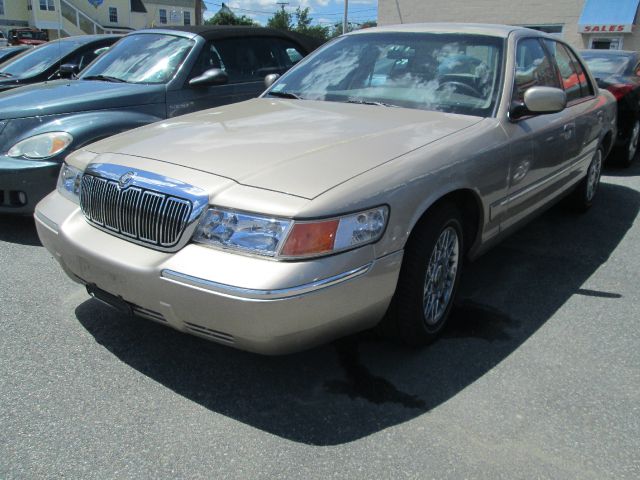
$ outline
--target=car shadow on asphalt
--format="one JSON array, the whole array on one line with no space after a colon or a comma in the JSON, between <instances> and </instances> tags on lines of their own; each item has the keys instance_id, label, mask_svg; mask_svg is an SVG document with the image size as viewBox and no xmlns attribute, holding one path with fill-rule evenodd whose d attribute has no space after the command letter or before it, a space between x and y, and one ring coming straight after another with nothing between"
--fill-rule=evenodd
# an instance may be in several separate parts
<instances>
[{"instance_id":1,"label":"car shadow on asphalt","mask_svg":"<svg viewBox=\"0 0 640 480\"><path fill-rule=\"evenodd\" d=\"M0 214L0 242L6 242L33 246L37 246L41 245L35 227L33 216L26 216L6 215Z\"/></svg>"},{"instance_id":2,"label":"car shadow on asphalt","mask_svg":"<svg viewBox=\"0 0 640 480\"><path fill-rule=\"evenodd\" d=\"M513 352L574 295L598 296L614 304L621 295L616 292L601 292L593 285L583 289L583 284L608 259L633 223L640 208L640 193L626 187L604 183L598 201L587 214L577 215L560 206L553 208L466 268L460 298L448 327L440 340L423 349L409 348L379 339L369 332L354 335L306 352L280 357L266 357L239 351L190 336L146 320L129 319L91 299L76 307L76 317L97 342L126 364L184 397L212 411L289 440L312 445L334 445L350 442L417 417L437 407L480 379Z\"/></svg>"},{"instance_id":3,"label":"car shadow on asphalt","mask_svg":"<svg viewBox=\"0 0 640 480\"><path fill-rule=\"evenodd\" d=\"M640 175L640 159L636 157L636 160L628 167L623 167L617 164L613 161L608 161L605 163L605 167L602 173L606 176L619 177L624 177L635 176Z\"/></svg>"}]
</instances>

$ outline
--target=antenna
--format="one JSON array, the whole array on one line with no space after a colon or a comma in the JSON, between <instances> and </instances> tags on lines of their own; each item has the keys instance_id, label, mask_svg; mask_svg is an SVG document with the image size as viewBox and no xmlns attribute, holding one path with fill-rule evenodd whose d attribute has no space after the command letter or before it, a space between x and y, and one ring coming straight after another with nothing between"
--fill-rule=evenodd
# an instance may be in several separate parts
<instances>
[{"instance_id":1,"label":"antenna","mask_svg":"<svg viewBox=\"0 0 640 480\"><path fill-rule=\"evenodd\" d=\"M348 29L348 0L344 0L344 9L343 28L343 34L346 34Z\"/></svg>"},{"instance_id":2,"label":"antenna","mask_svg":"<svg viewBox=\"0 0 640 480\"><path fill-rule=\"evenodd\" d=\"M401 24L403 24L403 20L400 8L399 1L400 0L395 0L395 2L398 14L399 19Z\"/></svg>"}]
</instances>

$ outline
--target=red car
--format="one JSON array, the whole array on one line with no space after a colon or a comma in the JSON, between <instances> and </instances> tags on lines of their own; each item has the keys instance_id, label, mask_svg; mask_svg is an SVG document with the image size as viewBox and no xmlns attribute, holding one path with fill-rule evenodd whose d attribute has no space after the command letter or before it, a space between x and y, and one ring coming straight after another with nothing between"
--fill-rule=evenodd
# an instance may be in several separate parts
<instances>
[{"instance_id":1,"label":"red car","mask_svg":"<svg viewBox=\"0 0 640 480\"><path fill-rule=\"evenodd\" d=\"M45 43L49 40L47 32L45 31L34 28L20 28L18 29L13 29L8 31L8 41L9 45L39 45Z\"/></svg>"},{"instance_id":2,"label":"red car","mask_svg":"<svg viewBox=\"0 0 640 480\"><path fill-rule=\"evenodd\" d=\"M595 78L600 88L609 90L615 97L617 101L618 112L617 116L618 132L612 155L620 166L629 167L640 154L639 144L640 140L640 53L633 51L611 50L582 50L581 54Z\"/></svg>"}]
</instances>

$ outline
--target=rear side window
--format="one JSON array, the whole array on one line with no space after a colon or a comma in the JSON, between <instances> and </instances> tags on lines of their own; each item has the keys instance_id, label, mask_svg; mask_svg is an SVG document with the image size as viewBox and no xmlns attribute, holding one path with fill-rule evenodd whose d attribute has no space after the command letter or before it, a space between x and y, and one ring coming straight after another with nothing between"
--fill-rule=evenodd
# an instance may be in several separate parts
<instances>
[{"instance_id":1,"label":"rear side window","mask_svg":"<svg viewBox=\"0 0 640 480\"><path fill-rule=\"evenodd\" d=\"M513 100L517 102L522 102L527 89L536 86L545 86L561 88L555 70L551 61L538 39L530 38L521 40L518 44L516 50L516 67Z\"/></svg>"},{"instance_id":2,"label":"rear side window","mask_svg":"<svg viewBox=\"0 0 640 480\"><path fill-rule=\"evenodd\" d=\"M544 40L545 44L554 58L556 62L561 78L562 84L566 94L568 103L593 95L593 89L585 72L581 64L573 53L562 44L551 40Z\"/></svg>"},{"instance_id":3,"label":"rear side window","mask_svg":"<svg viewBox=\"0 0 640 480\"><path fill-rule=\"evenodd\" d=\"M586 73L582 64L576 56L570 49L566 49L569 55L576 70L580 84L582 97L588 97L594 95L594 90L592 85L587 74Z\"/></svg>"},{"instance_id":4,"label":"rear side window","mask_svg":"<svg viewBox=\"0 0 640 480\"><path fill-rule=\"evenodd\" d=\"M213 46L218 54L223 67L229 78L229 83L237 83L262 81L265 76L273 73L282 74L294 64L298 56L302 57L302 53L299 48L292 43L283 39L271 38L250 37L248 38L236 38L214 41Z\"/></svg>"},{"instance_id":5,"label":"rear side window","mask_svg":"<svg viewBox=\"0 0 640 480\"><path fill-rule=\"evenodd\" d=\"M581 97L581 92L580 83L577 72L574 67L570 56L564 47L556 42L544 40L556 62L562 82L562 86L566 94L568 103L577 100Z\"/></svg>"}]
</instances>

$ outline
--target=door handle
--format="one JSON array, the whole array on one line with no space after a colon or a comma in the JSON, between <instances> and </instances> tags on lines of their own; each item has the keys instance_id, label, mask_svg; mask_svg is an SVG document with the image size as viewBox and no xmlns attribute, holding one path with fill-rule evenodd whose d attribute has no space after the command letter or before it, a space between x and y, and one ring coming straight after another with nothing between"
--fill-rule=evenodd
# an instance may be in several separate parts
<instances>
[{"instance_id":1,"label":"door handle","mask_svg":"<svg viewBox=\"0 0 640 480\"><path fill-rule=\"evenodd\" d=\"M597 114L597 118L599 123L603 123L604 118L604 114L603 111L598 111Z\"/></svg>"},{"instance_id":2,"label":"door handle","mask_svg":"<svg viewBox=\"0 0 640 480\"><path fill-rule=\"evenodd\" d=\"M566 140L569 140L572 136L575 128L574 124L565 124L563 128L563 135Z\"/></svg>"}]
</instances>

